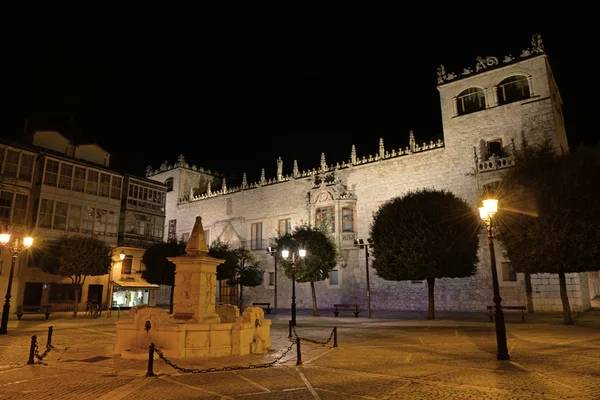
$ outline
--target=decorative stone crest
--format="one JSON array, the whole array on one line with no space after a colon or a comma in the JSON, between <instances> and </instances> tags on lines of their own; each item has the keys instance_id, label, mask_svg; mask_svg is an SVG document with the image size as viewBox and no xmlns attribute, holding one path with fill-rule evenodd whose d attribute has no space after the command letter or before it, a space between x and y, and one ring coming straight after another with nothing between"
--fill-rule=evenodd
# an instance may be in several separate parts
<instances>
[{"instance_id":1,"label":"decorative stone crest","mask_svg":"<svg viewBox=\"0 0 600 400\"><path fill-rule=\"evenodd\" d=\"M243 174L242 183L242 187L241 185L242 190L244 190L248 188L247 177L245 171Z\"/></svg>"},{"instance_id":2,"label":"decorative stone crest","mask_svg":"<svg viewBox=\"0 0 600 400\"><path fill-rule=\"evenodd\" d=\"M281 182L283 179L283 162L281 158L282 157L278 157L277 162L277 182Z\"/></svg>"},{"instance_id":3,"label":"decorative stone crest","mask_svg":"<svg viewBox=\"0 0 600 400\"><path fill-rule=\"evenodd\" d=\"M265 176L265 169L263 168L262 167L260 180L259 184L262 186L267 184L267 182Z\"/></svg>"},{"instance_id":4,"label":"decorative stone crest","mask_svg":"<svg viewBox=\"0 0 600 400\"><path fill-rule=\"evenodd\" d=\"M379 155L380 159L384 159L385 158L385 154L384 143L383 138L380 138L379 143Z\"/></svg>"},{"instance_id":5,"label":"decorative stone crest","mask_svg":"<svg viewBox=\"0 0 600 400\"><path fill-rule=\"evenodd\" d=\"M324 172L328 170L328 168L325 157L325 152L321 153L320 169L323 173Z\"/></svg>"},{"instance_id":6,"label":"decorative stone crest","mask_svg":"<svg viewBox=\"0 0 600 400\"><path fill-rule=\"evenodd\" d=\"M227 191L226 179L227 178L223 177L222 182L222 192L225 194Z\"/></svg>"},{"instance_id":7,"label":"decorative stone crest","mask_svg":"<svg viewBox=\"0 0 600 400\"><path fill-rule=\"evenodd\" d=\"M300 175L299 171L298 166L297 160L294 160L293 165L293 176L294 178L298 178Z\"/></svg>"},{"instance_id":8,"label":"decorative stone crest","mask_svg":"<svg viewBox=\"0 0 600 400\"><path fill-rule=\"evenodd\" d=\"M492 56L485 57L485 59L479 56L476 59L476 71L479 71L483 69L497 65L498 65L498 59L495 57L490 57Z\"/></svg>"},{"instance_id":9,"label":"decorative stone crest","mask_svg":"<svg viewBox=\"0 0 600 400\"><path fill-rule=\"evenodd\" d=\"M357 162L356 147L353 143L351 151L351 164L356 166Z\"/></svg>"}]
</instances>

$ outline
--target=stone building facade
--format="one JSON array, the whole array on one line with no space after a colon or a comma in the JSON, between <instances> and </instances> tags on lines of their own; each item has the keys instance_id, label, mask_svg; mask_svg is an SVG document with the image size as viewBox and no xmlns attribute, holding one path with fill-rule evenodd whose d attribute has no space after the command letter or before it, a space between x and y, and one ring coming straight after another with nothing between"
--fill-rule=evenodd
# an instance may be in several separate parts
<instances>
[{"instance_id":1,"label":"stone building facade","mask_svg":"<svg viewBox=\"0 0 600 400\"><path fill-rule=\"evenodd\" d=\"M295 161L292 175L283 175L281 159L276 160L277 173L268 179L264 169L259 182L248 183L245 176L240 187L229 188L223 176L188 164L182 155L174 165L165 163L157 169L148 166L147 177L168 184L171 189L167 194L165 239L180 239L190 232L197 215L202 216L209 241L220 240L239 246L249 246L259 257L265 276L262 286L246 290L244 302L258 301L274 303L273 258L265 250L270 240L280 232L306 222L310 224L327 223L344 259L328 280L315 284L319 308L331 308L334 303L366 303L365 252L354 245L356 239L367 240L374 210L388 200L412 190L430 188L450 191L477 207L482 190L500 180L501 171L513 165L512 152L521 148L525 140L532 144L548 137L558 150L569 151L561 108L562 101L539 35L534 35L530 48L524 50L519 57L478 57L474 68L465 68L461 74L448 73L442 65L437 71L443 124L443 138L427 143L418 143L413 132L409 132L407 147L396 149L386 148L382 137L377 154L365 155L349 143L349 159L328 163L323 153L317 168L301 171ZM479 250L480 262L475 276L469 278L436 280L435 304L438 310L480 311L493 304L489 249L482 245ZM387 282L371 272L371 300L373 309L427 310L427 287L425 281ZM502 251L496 251L501 293L504 305L526 305L523 275L513 271L509 260L504 259ZM535 310L562 310L557 277L533 276ZM586 273L568 275L568 293L574 311L590 307L590 285ZM279 273L277 303L287 308L291 293L291 282ZM297 284L297 303L299 308L311 308L310 284ZM482 226L481 243L485 243L485 230Z\"/></svg>"}]
</instances>

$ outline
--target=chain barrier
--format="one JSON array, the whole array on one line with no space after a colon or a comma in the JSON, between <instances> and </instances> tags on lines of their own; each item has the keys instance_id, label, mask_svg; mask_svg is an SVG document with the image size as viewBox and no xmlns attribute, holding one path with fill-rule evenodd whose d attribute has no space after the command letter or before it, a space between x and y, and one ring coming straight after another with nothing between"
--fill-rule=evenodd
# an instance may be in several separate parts
<instances>
[{"instance_id":1,"label":"chain barrier","mask_svg":"<svg viewBox=\"0 0 600 400\"><path fill-rule=\"evenodd\" d=\"M48 345L46 345L46 350L41 354L39 353L39 349L36 341L34 349L34 354L36 358L40 361L45 357L46 357L49 352L54 348L54 346L50 344Z\"/></svg>"},{"instance_id":2,"label":"chain barrier","mask_svg":"<svg viewBox=\"0 0 600 400\"><path fill-rule=\"evenodd\" d=\"M327 345L328 345L333 338L336 331L336 327L333 328L331 333L329 337L326 341L319 341L312 339L300 337L297 333L295 325L294 327L293 325L292 329L295 339L295 340L299 340L316 344ZM336 347L338 346L333 346Z\"/></svg>"},{"instance_id":3,"label":"chain barrier","mask_svg":"<svg viewBox=\"0 0 600 400\"><path fill-rule=\"evenodd\" d=\"M182 373L190 373L194 374L203 373L218 372L231 371L266 368L270 367L281 360L294 346L297 340L293 340L289 347L283 351L281 355L275 359L269 362L260 364L251 364L247 366L230 366L218 368L186 368L178 366L165 357L161 350L155 347L154 348L154 352L168 365ZM152 343L151 346L155 346Z\"/></svg>"},{"instance_id":4,"label":"chain barrier","mask_svg":"<svg viewBox=\"0 0 600 400\"><path fill-rule=\"evenodd\" d=\"M30 350L29 354L29 358L27 362L30 365L35 363L35 357L41 362L54 347L51 342L52 342L53 326L49 326L48 335L47 343L45 347L45 351L41 354L39 353L39 349L37 341L37 335L33 335L31 338Z\"/></svg>"}]
</instances>

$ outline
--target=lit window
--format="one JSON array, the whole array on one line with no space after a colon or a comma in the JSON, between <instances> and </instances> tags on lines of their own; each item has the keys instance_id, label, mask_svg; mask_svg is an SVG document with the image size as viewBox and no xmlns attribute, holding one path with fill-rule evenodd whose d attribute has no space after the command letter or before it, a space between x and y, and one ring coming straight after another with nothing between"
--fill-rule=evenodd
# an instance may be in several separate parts
<instances>
[{"instance_id":1,"label":"lit window","mask_svg":"<svg viewBox=\"0 0 600 400\"><path fill-rule=\"evenodd\" d=\"M335 207L331 206L326 207L321 207L316 210L315 219L315 225L319 227L324 227L327 231L331 233L335 232Z\"/></svg>"},{"instance_id":2,"label":"lit window","mask_svg":"<svg viewBox=\"0 0 600 400\"><path fill-rule=\"evenodd\" d=\"M132 272L132 266L133 256L129 255L126 255L124 259L121 261L122 265L122 268L121 273L124 274L131 274Z\"/></svg>"},{"instance_id":3,"label":"lit window","mask_svg":"<svg viewBox=\"0 0 600 400\"><path fill-rule=\"evenodd\" d=\"M59 162L51 160L46 160L46 167L45 172L44 181L43 181L45 185L57 187L58 178Z\"/></svg>"},{"instance_id":4,"label":"lit window","mask_svg":"<svg viewBox=\"0 0 600 400\"><path fill-rule=\"evenodd\" d=\"M529 98L530 96L530 90L527 77L520 75L515 75L507 78L498 84L498 103L501 105Z\"/></svg>"},{"instance_id":5,"label":"lit window","mask_svg":"<svg viewBox=\"0 0 600 400\"><path fill-rule=\"evenodd\" d=\"M291 233L291 219L289 218L287 219L282 219L278 221L278 229L279 235L284 235L290 233Z\"/></svg>"},{"instance_id":6,"label":"lit window","mask_svg":"<svg viewBox=\"0 0 600 400\"><path fill-rule=\"evenodd\" d=\"M251 225L251 250L258 250L263 248L262 245L262 223L254 223L252 224Z\"/></svg>"},{"instance_id":7,"label":"lit window","mask_svg":"<svg viewBox=\"0 0 600 400\"><path fill-rule=\"evenodd\" d=\"M483 90L479 88L469 88L460 93L457 97L457 107L458 115L462 115L482 110L486 108L485 94Z\"/></svg>"},{"instance_id":8,"label":"lit window","mask_svg":"<svg viewBox=\"0 0 600 400\"><path fill-rule=\"evenodd\" d=\"M332 285L338 285L339 283L339 281L338 270L332 270L331 272L330 270L329 280L329 284Z\"/></svg>"},{"instance_id":9,"label":"lit window","mask_svg":"<svg viewBox=\"0 0 600 400\"><path fill-rule=\"evenodd\" d=\"M353 209L350 207L343 207L342 210L342 228L343 232L354 232L353 221L354 223L354 216Z\"/></svg>"}]
</instances>

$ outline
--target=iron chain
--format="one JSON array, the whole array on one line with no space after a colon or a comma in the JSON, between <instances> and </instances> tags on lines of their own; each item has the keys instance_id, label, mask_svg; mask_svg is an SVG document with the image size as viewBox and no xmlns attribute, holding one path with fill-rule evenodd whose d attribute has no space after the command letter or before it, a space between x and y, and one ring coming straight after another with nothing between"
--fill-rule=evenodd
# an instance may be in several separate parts
<instances>
[{"instance_id":1,"label":"iron chain","mask_svg":"<svg viewBox=\"0 0 600 400\"><path fill-rule=\"evenodd\" d=\"M316 344L328 345L331 340L332 340L334 333L334 329L332 329L332 331L329 337L326 341L319 341L311 339L301 337L297 334L295 325L292 328L295 338L295 340L300 340Z\"/></svg>"},{"instance_id":2,"label":"iron chain","mask_svg":"<svg viewBox=\"0 0 600 400\"><path fill-rule=\"evenodd\" d=\"M185 373L190 373L194 374L203 373L218 372L231 371L266 368L270 367L281 360L293 347L297 340L293 340L289 347L278 357L272 361L267 363L257 364L251 364L247 366L230 366L218 368L206 368L202 369L198 368L188 368L180 367L175 364L166 358L162 352L162 351L155 347L154 350L159 357L161 359L167 364L180 372Z\"/></svg>"},{"instance_id":3,"label":"iron chain","mask_svg":"<svg viewBox=\"0 0 600 400\"><path fill-rule=\"evenodd\" d=\"M50 345L46 345L46 350L41 354L39 353L39 349L36 341L34 349L34 354L36 358L41 361L54 347L55 346Z\"/></svg>"}]
</instances>

